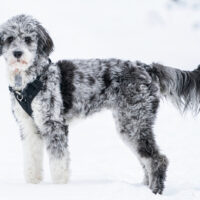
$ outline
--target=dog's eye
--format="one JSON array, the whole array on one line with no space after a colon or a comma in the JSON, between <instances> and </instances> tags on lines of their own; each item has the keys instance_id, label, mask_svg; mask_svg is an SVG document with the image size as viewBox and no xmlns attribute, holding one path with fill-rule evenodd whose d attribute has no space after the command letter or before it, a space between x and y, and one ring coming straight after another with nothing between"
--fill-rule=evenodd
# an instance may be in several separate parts
<instances>
[{"instance_id":1,"label":"dog's eye","mask_svg":"<svg viewBox=\"0 0 200 200\"><path fill-rule=\"evenodd\" d=\"M30 44L32 41L31 37L25 37L24 39L27 44Z\"/></svg>"},{"instance_id":2,"label":"dog's eye","mask_svg":"<svg viewBox=\"0 0 200 200\"><path fill-rule=\"evenodd\" d=\"M14 38L15 37L11 36L6 39L7 43L11 44L13 42Z\"/></svg>"}]
</instances>

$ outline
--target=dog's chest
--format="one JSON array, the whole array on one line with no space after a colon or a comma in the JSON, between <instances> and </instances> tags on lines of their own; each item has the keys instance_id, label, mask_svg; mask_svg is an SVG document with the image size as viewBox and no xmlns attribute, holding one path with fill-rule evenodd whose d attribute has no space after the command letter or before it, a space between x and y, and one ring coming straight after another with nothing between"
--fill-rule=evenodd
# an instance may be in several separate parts
<instances>
[{"instance_id":1,"label":"dog's chest","mask_svg":"<svg viewBox=\"0 0 200 200\"><path fill-rule=\"evenodd\" d=\"M15 117L18 122L23 123L23 121L31 117L24 111L24 110L20 105L14 96L13 94L12 99L12 107L13 113Z\"/></svg>"},{"instance_id":2,"label":"dog's chest","mask_svg":"<svg viewBox=\"0 0 200 200\"><path fill-rule=\"evenodd\" d=\"M25 119L32 117L27 114L27 113L22 107L17 100L13 94L12 97L12 109L15 116L18 121L20 121L24 119ZM39 113L40 112L41 114L41 106L40 104L41 98L39 98L40 95L36 96L35 98L30 105L34 112L33 113L33 117L35 113Z\"/></svg>"}]
</instances>

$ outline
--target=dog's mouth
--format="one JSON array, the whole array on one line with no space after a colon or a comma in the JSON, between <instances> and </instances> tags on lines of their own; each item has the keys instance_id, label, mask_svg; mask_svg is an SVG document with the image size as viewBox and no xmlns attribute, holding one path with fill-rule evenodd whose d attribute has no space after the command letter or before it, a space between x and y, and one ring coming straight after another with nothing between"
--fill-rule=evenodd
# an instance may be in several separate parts
<instances>
[{"instance_id":1,"label":"dog's mouth","mask_svg":"<svg viewBox=\"0 0 200 200\"><path fill-rule=\"evenodd\" d=\"M10 64L13 65L19 64L26 65L28 64L28 62L24 60L20 59L18 59L16 60L11 62Z\"/></svg>"},{"instance_id":2,"label":"dog's mouth","mask_svg":"<svg viewBox=\"0 0 200 200\"><path fill-rule=\"evenodd\" d=\"M28 65L28 62L26 60L22 59L16 59L11 61L10 60L9 67L10 65L10 70L14 72L14 74L19 73L21 71L27 70L26 69Z\"/></svg>"},{"instance_id":3,"label":"dog's mouth","mask_svg":"<svg viewBox=\"0 0 200 200\"><path fill-rule=\"evenodd\" d=\"M23 64L23 65L27 65L28 63L24 60L19 60L18 58L17 62Z\"/></svg>"}]
</instances>

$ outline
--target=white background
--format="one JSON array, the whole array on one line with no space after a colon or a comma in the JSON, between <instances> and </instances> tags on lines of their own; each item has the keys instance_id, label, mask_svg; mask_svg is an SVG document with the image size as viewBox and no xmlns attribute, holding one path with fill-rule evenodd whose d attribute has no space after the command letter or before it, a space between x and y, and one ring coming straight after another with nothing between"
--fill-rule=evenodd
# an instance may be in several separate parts
<instances>
[{"instance_id":1,"label":"white background","mask_svg":"<svg viewBox=\"0 0 200 200\"><path fill-rule=\"evenodd\" d=\"M168 156L170 162L166 184L166 188L162 196L156 196L146 187L141 184L143 177L143 172L136 158L120 139L116 132L111 113L107 111L96 114L89 118L78 122L70 127L69 144L71 155L71 177L68 185L53 185L50 178L47 158L45 158L44 169L45 174L44 181L38 185L25 184L23 174L23 159L19 131L11 112L6 75L6 68L3 58L0 58L0 121L1 125L0 138L0 200L27 199L33 200L48 199L65 199L70 200L79 199L110 200L149 199L169 199L186 200L200 199L200 145L199 116L194 117L190 112L183 116L167 101L162 101L154 128L157 142L162 152ZM0 0L0 24L15 15L23 13L32 15L40 21L47 29L55 42L55 51L51 56L52 62L59 59L84 58L106 58L113 57L133 60L140 60L147 63L156 62L186 70L193 70L200 62L200 31L199 27L200 13L198 1L192 0L187 4L175 5L168 0L103 0L99 1L91 0L56 0L36 0L32 1L24 0Z\"/></svg>"}]
</instances>

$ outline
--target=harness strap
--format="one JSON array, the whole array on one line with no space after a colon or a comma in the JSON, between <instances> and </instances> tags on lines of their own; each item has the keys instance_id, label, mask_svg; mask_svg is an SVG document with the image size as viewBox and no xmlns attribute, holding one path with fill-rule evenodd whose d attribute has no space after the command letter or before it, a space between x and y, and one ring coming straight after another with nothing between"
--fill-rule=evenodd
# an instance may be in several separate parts
<instances>
[{"instance_id":1,"label":"harness strap","mask_svg":"<svg viewBox=\"0 0 200 200\"><path fill-rule=\"evenodd\" d=\"M43 88L43 84L41 80L40 79L41 76L38 76L34 81L28 84L27 85L25 89L21 91L14 90L13 88L9 86L9 91L13 93L16 99L21 106L27 114L31 117L32 117L32 112L31 104L33 100L42 89Z\"/></svg>"}]
</instances>

